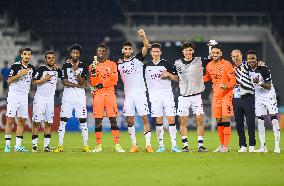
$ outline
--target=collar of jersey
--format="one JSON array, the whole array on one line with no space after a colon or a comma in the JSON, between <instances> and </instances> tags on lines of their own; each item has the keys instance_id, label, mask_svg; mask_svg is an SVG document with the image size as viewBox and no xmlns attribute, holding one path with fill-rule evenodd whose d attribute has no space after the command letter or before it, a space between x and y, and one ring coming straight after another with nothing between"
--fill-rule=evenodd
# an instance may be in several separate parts
<instances>
[{"instance_id":1,"label":"collar of jersey","mask_svg":"<svg viewBox=\"0 0 284 186\"><path fill-rule=\"evenodd\" d=\"M20 62L20 63L24 68L28 68L28 67L30 63L27 64L27 66L23 65L24 64Z\"/></svg>"},{"instance_id":2,"label":"collar of jersey","mask_svg":"<svg viewBox=\"0 0 284 186\"><path fill-rule=\"evenodd\" d=\"M163 60L161 59L156 63L154 63L153 60L150 61L156 66Z\"/></svg>"},{"instance_id":3,"label":"collar of jersey","mask_svg":"<svg viewBox=\"0 0 284 186\"><path fill-rule=\"evenodd\" d=\"M194 59L193 57L191 61L185 61L184 58L181 58L182 63L186 65L191 63Z\"/></svg>"},{"instance_id":4,"label":"collar of jersey","mask_svg":"<svg viewBox=\"0 0 284 186\"><path fill-rule=\"evenodd\" d=\"M45 64L44 67L45 65L47 69L52 70L53 70L53 69L49 67Z\"/></svg>"},{"instance_id":5,"label":"collar of jersey","mask_svg":"<svg viewBox=\"0 0 284 186\"><path fill-rule=\"evenodd\" d=\"M128 60L126 60L122 59L123 63L125 62L129 62L133 60L131 59L134 59L135 56L133 56Z\"/></svg>"},{"instance_id":6,"label":"collar of jersey","mask_svg":"<svg viewBox=\"0 0 284 186\"><path fill-rule=\"evenodd\" d=\"M67 63L71 63L69 59L65 62ZM78 60L78 64L83 62L79 61Z\"/></svg>"}]
</instances>

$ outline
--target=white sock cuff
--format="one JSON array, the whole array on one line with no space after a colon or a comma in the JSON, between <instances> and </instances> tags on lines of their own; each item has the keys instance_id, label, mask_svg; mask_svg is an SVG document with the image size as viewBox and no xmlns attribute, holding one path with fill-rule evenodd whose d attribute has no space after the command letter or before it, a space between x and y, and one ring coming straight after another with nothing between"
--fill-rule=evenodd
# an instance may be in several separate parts
<instances>
[{"instance_id":1,"label":"white sock cuff","mask_svg":"<svg viewBox=\"0 0 284 186\"><path fill-rule=\"evenodd\" d=\"M133 125L129 127L128 125L128 129L135 129L135 125Z\"/></svg>"},{"instance_id":2,"label":"white sock cuff","mask_svg":"<svg viewBox=\"0 0 284 186\"><path fill-rule=\"evenodd\" d=\"M200 140L204 140L204 136L198 136L198 142Z\"/></svg>"},{"instance_id":3,"label":"white sock cuff","mask_svg":"<svg viewBox=\"0 0 284 186\"><path fill-rule=\"evenodd\" d=\"M277 125L278 124L279 126L279 122L278 119L272 119L272 121L271 121L273 125Z\"/></svg>"},{"instance_id":4,"label":"white sock cuff","mask_svg":"<svg viewBox=\"0 0 284 186\"><path fill-rule=\"evenodd\" d=\"M187 139L187 136L182 136L182 139Z\"/></svg>"},{"instance_id":5,"label":"white sock cuff","mask_svg":"<svg viewBox=\"0 0 284 186\"><path fill-rule=\"evenodd\" d=\"M11 135L5 135L5 139L8 138L12 139L11 138Z\"/></svg>"}]
</instances>

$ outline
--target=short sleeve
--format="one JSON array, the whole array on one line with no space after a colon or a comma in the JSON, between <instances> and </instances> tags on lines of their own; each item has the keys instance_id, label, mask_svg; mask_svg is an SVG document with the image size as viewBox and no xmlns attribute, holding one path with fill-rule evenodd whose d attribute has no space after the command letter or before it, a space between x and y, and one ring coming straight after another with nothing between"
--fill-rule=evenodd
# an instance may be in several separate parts
<instances>
[{"instance_id":1,"label":"short sleeve","mask_svg":"<svg viewBox=\"0 0 284 186\"><path fill-rule=\"evenodd\" d=\"M166 64L165 67L169 73L176 75L177 75L177 70L175 65L168 62L164 63Z\"/></svg>"},{"instance_id":2,"label":"short sleeve","mask_svg":"<svg viewBox=\"0 0 284 186\"><path fill-rule=\"evenodd\" d=\"M143 52L139 52L135 57L137 59L142 62L146 59L145 58L142 53Z\"/></svg>"},{"instance_id":3,"label":"short sleeve","mask_svg":"<svg viewBox=\"0 0 284 186\"><path fill-rule=\"evenodd\" d=\"M61 72L61 78L64 79L68 79L67 68L66 64L67 63L63 64Z\"/></svg>"},{"instance_id":4,"label":"short sleeve","mask_svg":"<svg viewBox=\"0 0 284 186\"><path fill-rule=\"evenodd\" d=\"M34 74L33 77L34 80L40 80L43 75L44 70L42 66L40 67L36 70L36 73L35 70L33 70L33 75L35 71L35 76Z\"/></svg>"},{"instance_id":5,"label":"short sleeve","mask_svg":"<svg viewBox=\"0 0 284 186\"><path fill-rule=\"evenodd\" d=\"M58 78L62 78L62 69L61 71L58 67L57 71L58 75Z\"/></svg>"},{"instance_id":6,"label":"short sleeve","mask_svg":"<svg viewBox=\"0 0 284 186\"><path fill-rule=\"evenodd\" d=\"M17 75L18 73L21 69L21 65L19 64L13 64L10 68L9 78L10 77Z\"/></svg>"},{"instance_id":7,"label":"short sleeve","mask_svg":"<svg viewBox=\"0 0 284 186\"><path fill-rule=\"evenodd\" d=\"M270 82L271 82L271 74L269 68L268 70L268 66L267 68L266 66L262 68L261 73L261 74L263 78L265 83Z\"/></svg>"},{"instance_id":8,"label":"short sleeve","mask_svg":"<svg viewBox=\"0 0 284 186\"><path fill-rule=\"evenodd\" d=\"M87 79L88 72L88 68L87 65L84 64L83 66L83 70L81 74L81 76L82 78Z\"/></svg>"}]
</instances>

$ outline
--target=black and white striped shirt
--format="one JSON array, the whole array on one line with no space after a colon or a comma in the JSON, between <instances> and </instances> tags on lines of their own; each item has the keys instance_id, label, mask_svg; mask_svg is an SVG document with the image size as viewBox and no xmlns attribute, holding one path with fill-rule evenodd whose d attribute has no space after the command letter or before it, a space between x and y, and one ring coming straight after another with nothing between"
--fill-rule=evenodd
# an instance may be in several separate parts
<instances>
[{"instance_id":1,"label":"black and white striped shirt","mask_svg":"<svg viewBox=\"0 0 284 186\"><path fill-rule=\"evenodd\" d=\"M236 79L237 85L241 86L240 87L241 93L241 95L250 94L254 94L254 87L251 81L249 74L249 70L248 65L246 61L245 61L238 67L234 66L236 67L234 68Z\"/></svg>"}]
</instances>

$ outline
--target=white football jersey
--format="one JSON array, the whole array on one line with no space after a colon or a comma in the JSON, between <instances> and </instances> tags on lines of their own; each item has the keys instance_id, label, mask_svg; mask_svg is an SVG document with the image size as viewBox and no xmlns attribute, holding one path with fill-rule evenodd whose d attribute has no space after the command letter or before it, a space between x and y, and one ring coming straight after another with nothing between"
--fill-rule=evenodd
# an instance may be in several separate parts
<instances>
[{"instance_id":1,"label":"white football jersey","mask_svg":"<svg viewBox=\"0 0 284 186\"><path fill-rule=\"evenodd\" d=\"M203 92L205 88L203 78L203 70L201 57L196 57L191 61L184 61L184 59L180 59L175 61L175 65L178 75L179 79L179 83L180 93L183 96L188 96L198 94Z\"/></svg>"},{"instance_id":2,"label":"white football jersey","mask_svg":"<svg viewBox=\"0 0 284 186\"><path fill-rule=\"evenodd\" d=\"M53 100L54 98L56 88L57 80L62 77L62 74L60 69L56 70L51 69L45 65L43 65L37 68L37 72L34 79L37 80L43 79L44 78L46 74L52 75L51 79L43 84L37 86L37 90L35 94L35 99L38 98L40 98L40 100Z\"/></svg>"},{"instance_id":3,"label":"white football jersey","mask_svg":"<svg viewBox=\"0 0 284 186\"><path fill-rule=\"evenodd\" d=\"M74 102L85 103L86 101L86 97L84 88L70 87L64 87L62 102ZM67 80L72 83L79 84L71 63L70 63L68 59L63 65L62 68L62 80L66 79ZM79 60L78 69L83 79L87 80L87 77L88 69L87 65L80 61Z\"/></svg>"},{"instance_id":4,"label":"white football jersey","mask_svg":"<svg viewBox=\"0 0 284 186\"><path fill-rule=\"evenodd\" d=\"M9 77L15 76L16 75L23 69L29 69L28 74L19 78L18 80L14 82L9 85L9 95L11 94L15 95L27 96L29 92L31 85L32 80L34 77L36 73L36 70L34 66L30 64L29 64L26 66L25 66L20 62L15 62L12 66L11 65Z\"/></svg>"},{"instance_id":5,"label":"white football jersey","mask_svg":"<svg viewBox=\"0 0 284 186\"><path fill-rule=\"evenodd\" d=\"M251 79L252 83L254 78L258 77L261 83L271 82L272 83L272 81L270 72L267 66L257 66L254 70L250 68L249 75ZM253 83L255 90L255 98L258 99L265 99L263 100L270 99L276 99L276 95L275 90L272 84L272 86L270 90L262 88L259 84L257 84Z\"/></svg>"},{"instance_id":6,"label":"white football jersey","mask_svg":"<svg viewBox=\"0 0 284 186\"><path fill-rule=\"evenodd\" d=\"M143 62L145 58L144 57L141 52L135 56L128 60L119 59L118 64L118 70L120 74L122 80L124 84L124 91L126 96L129 95L135 95L136 93L143 92L141 91L146 92L146 88L143 73Z\"/></svg>"},{"instance_id":7,"label":"white football jersey","mask_svg":"<svg viewBox=\"0 0 284 186\"><path fill-rule=\"evenodd\" d=\"M146 68L145 69L145 76L148 90L149 96L150 101L157 100L159 100L159 98L169 97L173 97L172 87L171 85L171 81L169 78L163 79L161 78L162 74L163 71L166 70L172 74L177 74L177 73L174 66L162 59L156 64L152 62L152 61L145 64Z\"/></svg>"}]
</instances>

